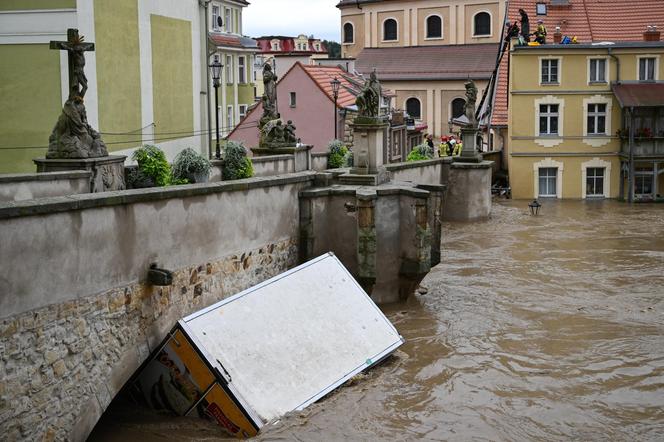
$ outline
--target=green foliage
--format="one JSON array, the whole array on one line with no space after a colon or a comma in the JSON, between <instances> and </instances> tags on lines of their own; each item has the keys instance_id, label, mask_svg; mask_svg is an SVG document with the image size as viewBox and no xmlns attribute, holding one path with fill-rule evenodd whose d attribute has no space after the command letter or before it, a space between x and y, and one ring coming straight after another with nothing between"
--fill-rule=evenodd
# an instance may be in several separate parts
<instances>
[{"instance_id":1,"label":"green foliage","mask_svg":"<svg viewBox=\"0 0 664 442\"><path fill-rule=\"evenodd\" d=\"M433 157L433 149L425 143L412 148L414 149L408 154L407 159L408 162L418 161L432 159Z\"/></svg>"},{"instance_id":2,"label":"green foliage","mask_svg":"<svg viewBox=\"0 0 664 442\"><path fill-rule=\"evenodd\" d=\"M250 158L247 157L247 152L244 146L240 143L232 141L228 141L224 149L223 156L223 161L222 172L223 180L233 180L252 177L254 172L252 163Z\"/></svg>"},{"instance_id":3,"label":"green foliage","mask_svg":"<svg viewBox=\"0 0 664 442\"><path fill-rule=\"evenodd\" d=\"M342 141L338 140L332 140L328 145L328 168L332 169L337 168L347 167L352 160L352 152L344 145Z\"/></svg>"},{"instance_id":4,"label":"green foliage","mask_svg":"<svg viewBox=\"0 0 664 442\"><path fill-rule=\"evenodd\" d=\"M173 179L180 182L183 180L186 182L195 182L195 175L202 175L209 176L211 168L211 164L209 160L191 148L186 148L177 155L173 164Z\"/></svg>"},{"instance_id":5,"label":"green foliage","mask_svg":"<svg viewBox=\"0 0 664 442\"><path fill-rule=\"evenodd\" d=\"M328 49L328 54L330 58L340 58L341 56L341 45L338 43L334 41L323 40L323 44L325 44Z\"/></svg>"},{"instance_id":6,"label":"green foliage","mask_svg":"<svg viewBox=\"0 0 664 442\"><path fill-rule=\"evenodd\" d=\"M156 186L165 186L171 184L171 167L167 160L163 151L157 147L152 145L145 145L140 148L136 149L131 157L138 163L139 172L153 180Z\"/></svg>"}]
</instances>

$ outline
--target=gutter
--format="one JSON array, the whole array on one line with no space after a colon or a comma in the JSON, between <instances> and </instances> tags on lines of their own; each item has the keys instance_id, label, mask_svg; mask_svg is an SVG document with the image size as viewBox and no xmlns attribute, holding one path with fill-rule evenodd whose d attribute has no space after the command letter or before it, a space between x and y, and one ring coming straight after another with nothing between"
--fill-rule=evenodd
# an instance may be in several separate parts
<instances>
[{"instance_id":1,"label":"gutter","mask_svg":"<svg viewBox=\"0 0 664 442\"><path fill-rule=\"evenodd\" d=\"M210 0L199 0L199 6L203 7L204 11L204 19L201 25L201 37L204 37L205 43L205 49L204 68L206 72L206 83L204 91L206 95L207 107L207 128L208 154L208 158L212 158L212 142L211 119L211 100L209 88L210 86L210 71L208 66L210 54L210 44L207 26L208 20L208 13Z\"/></svg>"}]
</instances>

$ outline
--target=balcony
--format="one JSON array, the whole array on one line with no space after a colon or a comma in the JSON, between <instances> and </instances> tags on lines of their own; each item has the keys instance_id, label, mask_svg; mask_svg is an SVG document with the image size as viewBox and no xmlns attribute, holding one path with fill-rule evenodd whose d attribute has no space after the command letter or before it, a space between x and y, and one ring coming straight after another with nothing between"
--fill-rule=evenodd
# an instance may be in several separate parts
<instances>
[{"instance_id":1,"label":"balcony","mask_svg":"<svg viewBox=\"0 0 664 442\"><path fill-rule=\"evenodd\" d=\"M664 157L664 137L635 137L634 140L633 153L635 158L641 157L645 157L649 158L654 157ZM629 139L626 137L621 137L621 152L627 156L629 153Z\"/></svg>"}]
</instances>

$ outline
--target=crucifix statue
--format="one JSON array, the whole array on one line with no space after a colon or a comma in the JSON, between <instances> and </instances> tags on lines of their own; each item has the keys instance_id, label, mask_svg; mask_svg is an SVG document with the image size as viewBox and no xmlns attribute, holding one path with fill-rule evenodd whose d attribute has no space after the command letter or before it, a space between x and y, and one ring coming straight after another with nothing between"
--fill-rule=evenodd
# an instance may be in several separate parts
<instances>
[{"instance_id":1,"label":"crucifix statue","mask_svg":"<svg viewBox=\"0 0 664 442\"><path fill-rule=\"evenodd\" d=\"M84 72L85 62L85 51L94 51L94 43L83 43L83 37L78 35L78 29L67 29L68 41L50 41L50 49L64 50L68 51L69 96L64 105L63 110L49 139L49 149L45 157L51 159L76 158L91 158L108 156L107 149L99 133L88 124L86 110L84 104L84 97L88 88L87 79Z\"/></svg>"},{"instance_id":2,"label":"crucifix statue","mask_svg":"<svg viewBox=\"0 0 664 442\"><path fill-rule=\"evenodd\" d=\"M83 36L79 36L77 29L67 29L67 41L50 41L50 49L64 50L68 51L69 94L69 100L77 96L83 98L88 88L87 83L87 79L84 72L85 60L84 52L89 51L94 51L94 43L85 43Z\"/></svg>"}]
</instances>

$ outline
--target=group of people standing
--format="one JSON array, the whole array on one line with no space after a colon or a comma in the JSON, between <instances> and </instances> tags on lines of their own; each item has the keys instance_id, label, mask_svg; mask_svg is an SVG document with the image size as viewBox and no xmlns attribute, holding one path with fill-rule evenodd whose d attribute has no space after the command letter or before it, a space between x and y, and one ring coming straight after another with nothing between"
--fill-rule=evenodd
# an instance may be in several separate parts
<instances>
[{"instance_id":1,"label":"group of people standing","mask_svg":"<svg viewBox=\"0 0 664 442\"><path fill-rule=\"evenodd\" d=\"M462 148L462 143L457 141L455 135L443 136L441 137L441 141L436 151L435 145L433 139L433 135L430 134L426 136L426 144L432 149L434 157L456 156L460 155Z\"/></svg>"},{"instance_id":2,"label":"group of people standing","mask_svg":"<svg viewBox=\"0 0 664 442\"><path fill-rule=\"evenodd\" d=\"M530 27L529 18L524 9L519 9L520 18L519 22L521 26L519 30L519 25L515 22L511 24L508 21L507 25L508 29L506 39L518 37L520 45L527 45L530 41L531 36L534 36L534 42L538 44L546 44L547 30L542 19L537 21L537 27L534 33L530 33Z\"/></svg>"}]
</instances>

